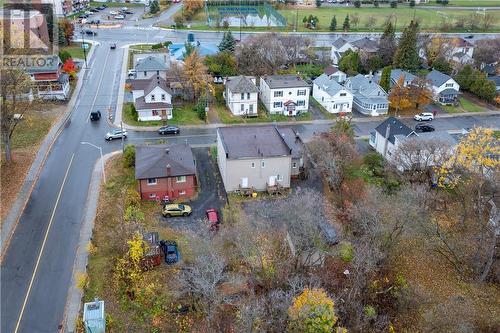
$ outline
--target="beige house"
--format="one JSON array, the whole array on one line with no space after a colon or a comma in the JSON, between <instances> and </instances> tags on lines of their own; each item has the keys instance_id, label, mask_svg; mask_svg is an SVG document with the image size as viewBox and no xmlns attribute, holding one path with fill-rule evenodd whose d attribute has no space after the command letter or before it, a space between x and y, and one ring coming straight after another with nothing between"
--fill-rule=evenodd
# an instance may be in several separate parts
<instances>
[{"instance_id":1,"label":"beige house","mask_svg":"<svg viewBox=\"0 0 500 333\"><path fill-rule=\"evenodd\" d=\"M284 188L289 188L291 179L294 175L298 175L303 165L302 153L303 145L298 135L290 128L268 125L266 126L252 126L244 127L240 126L219 128L217 132L217 146L218 164L226 191L231 192L239 190L251 189L257 191L265 191L272 187L278 186Z\"/></svg>"}]
</instances>

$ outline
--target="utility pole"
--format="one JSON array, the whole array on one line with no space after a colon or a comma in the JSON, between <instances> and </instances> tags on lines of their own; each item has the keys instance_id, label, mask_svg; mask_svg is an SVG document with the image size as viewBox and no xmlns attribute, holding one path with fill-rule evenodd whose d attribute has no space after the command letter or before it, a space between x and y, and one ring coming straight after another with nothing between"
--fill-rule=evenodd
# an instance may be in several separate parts
<instances>
[{"instance_id":1,"label":"utility pole","mask_svg":"<svg viewBox=\"0 0 500 333\"><path fill-rule=\"evenodd\" d=\"M82 32L81 30L82 36L82 46L84 55L85 69L89 68L88 67L87 63L86 48L86 44L84 38L85 32L84 34L83 25L82 23Z\"/></svg>"},{"instance_id":2,"label":"utility pole","mask_svg":"<svg viewBox=\"0 0 500 333\"><path fill-rule=\"evenodd\" d=\"M386 157L386 156L388 148L388 144L390 132L390 124L388 124L386 130L385 136L384 149L384 153L383 155L385 159Z\"/></svg>"},{"instance_id":3,"label":"utility pole","mask_svg":"<svg viewBox=\"0 0 500 333\"><path fill-rule=\"evenodd\" d=\"M122 153L124 153L124 142L123 127L123 121L121 121L121 135L122 133L121 137Z\"/></svg>"}]
</instances>

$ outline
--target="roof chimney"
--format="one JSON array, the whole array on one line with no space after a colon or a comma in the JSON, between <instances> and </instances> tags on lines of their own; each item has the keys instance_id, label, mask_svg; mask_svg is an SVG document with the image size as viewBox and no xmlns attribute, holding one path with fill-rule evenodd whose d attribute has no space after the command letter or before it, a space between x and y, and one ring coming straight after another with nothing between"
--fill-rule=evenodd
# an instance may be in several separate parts
<instances>
[{"instance_id":1,"label":"roof chimney","mask_svg":"<svg viewBox=\"0 0 500 333\"><path fill-rule=\"evenodd\" d=\"M165 151L165 152L168 156L170 150L168 149L170 148L166 148Z\"/></svg>"},{"instance_id":2,"label":"roof chimney","mask_svg":"<svg viewBox=\"0 0 500 333\"><path fill-rule=\"evenodd\" d=\"M170 176L171 172L171 168L170 164L167 164L166 167L166 175L169 176Z\"/></svg>"}]
</instances>

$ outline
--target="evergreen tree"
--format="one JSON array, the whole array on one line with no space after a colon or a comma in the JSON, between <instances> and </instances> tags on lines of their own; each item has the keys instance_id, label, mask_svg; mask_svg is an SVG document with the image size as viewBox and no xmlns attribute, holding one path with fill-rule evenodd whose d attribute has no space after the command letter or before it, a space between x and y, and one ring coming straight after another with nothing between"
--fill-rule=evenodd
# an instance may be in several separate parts
<instances>
[{"instance_id":1,"label":"evergreen tree","mask_svg":"<svg viewBox=\"0 0 500 333\"><path fill-rule=\"evenodd\" d=\"M392 66L386 66L388 67L384 67L384 68L381 75L380 86L387 92L389 92L390 86L391 67Z\"/></svg>"},{"instance_id":2,"label":"evergreen tree","mask_svg":"<svg viewBox=\"0 0 500 333\"><path fill-rule=\"evenodd\" d=\"M322 0L316 0L316 6L317 8L321 7L322 3Z\"/></svg>"},{"instance_id":3,"label":"evergreen tree","mask_svg":"<svg viewBox=\"0 0 500 333\"><path fill-rule=\"evenodd\" d=\"M191 43L187 42L186 41L184 45L185 47L185 52L183 54L184 58L186 58L192 54L195 50L195 46Z\"/></svg>"},{"instance_id":4,"label":"evergreen tree","mask_svg":"<svg viewBox=\"0 0 500 333\"><path fill-rule=\"evenodd\" d=\"M160 11L160 7L159 6L158 1L154 0L155 1L151 1L150 6L150 14L154 14Z\"/></svg>"},{"instance_id":5,"label":"evergreen tree","mask_svg":"<svg viewBox=\"0 0 500 333\"><path fill-rule=\"evenodd\" d=\"M361 1L360 0L356 0L355 2L354 0L354 5L356 8L360 8L361 6Z\"/></svg>"},{"instance_id":6,"label":"evergreen tree","mask_svg":"<svg viewBox=\"0 0 500 333\"><path fill-rule=\"evenodd\" d=\"M393 58L397 47L396 42L395 31L394 27L391 22L388 22L385 27L383 34L380 39L379 44L379 51L378 53L381 59L384 66L387 66L393 63Z\"/></svg>"},{"instance_id":7,"label":"evergreen tree","mask_svg":"<svg viewBox=\"0 0 500 333\"><path fill-rule=\"evenodd\" d=\"M330 31L335 31L337 26L336 16L334 16L331 21L330 28L329 27Z\"/></svg>"},{"instance_id":8,"label":"evergreen tree","mask_svg":"<svg viewBox=\"0 0 500 333\"><path fill-rule=\"evenodd\" d=\"M450 75L453 69L452 66L449 61L448 61L443 57L439 57L435 59L432 64L432 68L439 71L444 73Z\"/></svg>"},{"instance_id":9,"label":"evergreen tree","mask_svg":"<svg viewBox=\"0 0 500 333\"><path fill-rule=\"evenodd\" d=\"M58 25L58 44L61 45L65 45L67 44L67 40L66 39L64 27L62 25Z\"/></svg>"},{"instance_id":10,"label":"evergreen tree","mask_svg":"<svg viewBox=\"0 0 500 333\"><path fill-rule=\"evenodd\" d=\"M345 32L349 31L350 27L350 25L349 14L347 14L344 21L343 25L343 29Z\"/></svg>"},{"instance_id":11,"label":"evergreen tree","mask_svg":"<svg viewBox=\"0 0 500 333\"><path fill-rule=\"evenodd\" d=\"M471 86L474 81L474 72L473 68L469 65L465 65L457 74L455 78L455 79L462 89L467 90L469 90Z\"/></svg>"},{"instance_id":12,"label":"evergreen tree","mask_svg":"<svg viewBox=\"0 0 500 333\"><path fill-rule=\"evenodd\" d=\"M344 54L339 61L339 69L349 75L354 75L358 74L360 70L361 64L360 58L358 53L350 50L349 50L344 53Z\"/></svg>"},{"instance_id":13,"label":"evergreen tree","mask_svg":"<svg viewBox=\"0 0 500 333\"><path fill-rule=\"evenodd\" d=\"M230 30L226 32L225 31L222 40L218 46L219 51L224 52L222 51L234 52L236 44L236 42Z\"/></svg>"},{"instance_id":14,"label":"evergreen tree","mask_svg":"<svg viewBox=\"0 0 500 333\"><path fill-rule=\"evenodd\" d=\"M393 63L395 68L400 68L411 72L415 72L418 69L420 61L418 53L417 44L418 27L418 23L412 20L409 25L405 28L401 37L399 41L398 47L395 54Z\"/></svg>"}]
</instances>

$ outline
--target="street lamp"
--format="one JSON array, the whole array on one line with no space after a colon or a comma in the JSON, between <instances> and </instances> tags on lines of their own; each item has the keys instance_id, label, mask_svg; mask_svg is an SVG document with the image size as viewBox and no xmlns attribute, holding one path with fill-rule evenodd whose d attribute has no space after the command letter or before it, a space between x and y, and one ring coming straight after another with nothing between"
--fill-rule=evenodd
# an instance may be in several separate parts
<instances>
[{"instance_id":1,"label":"street lamp","mask_svg":"<svg viewBox=\"0 0 500 333\"><path fill-rule=\"evenodd\" d=\"M102 152L102 148L91 143L87 142L81 142L82 145L89 145L99 150L100 155L101 159L101 166L103 178L104 183L106 183L106 178L105 173L104 162Z\"/></svg>"}]
</instances>

